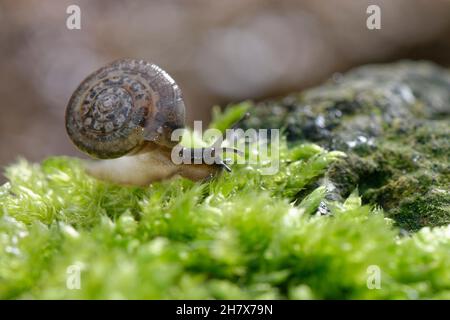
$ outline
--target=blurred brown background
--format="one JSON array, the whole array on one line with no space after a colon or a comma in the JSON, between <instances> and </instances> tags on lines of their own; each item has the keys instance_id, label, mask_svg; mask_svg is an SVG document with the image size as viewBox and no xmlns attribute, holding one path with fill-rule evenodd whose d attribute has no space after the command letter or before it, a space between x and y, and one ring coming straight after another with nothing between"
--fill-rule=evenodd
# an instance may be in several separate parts
<instances>
[{"instance_id":1,"label":"blurred brown background","mask_svg":"<svg viewBox=\"0 0 450 320\"><path fill-rule=\"evenodd\" d=\"M450 0L370 0L276 0L118 1L82 1L70 0L10 1L1 0L0 6L0 168L22 156L34 161L56 154L80 155L66 137L63 118L66 104L72 92L83 78L97 68L112 60L123 57L140 58L154 62L170 73L182 88L188 108L188 119L208 120L210 107L244 99L259 99L279 95L320 83L334 73L365 63L391 61L404 58L415 59L429 59L443 65L450 65ZM66 25L66 8L73 3L81 7L81 30L67 30ZM374 3L381 7L381 30L366 29L367 6Z\"/></svg>"}]
</instances>

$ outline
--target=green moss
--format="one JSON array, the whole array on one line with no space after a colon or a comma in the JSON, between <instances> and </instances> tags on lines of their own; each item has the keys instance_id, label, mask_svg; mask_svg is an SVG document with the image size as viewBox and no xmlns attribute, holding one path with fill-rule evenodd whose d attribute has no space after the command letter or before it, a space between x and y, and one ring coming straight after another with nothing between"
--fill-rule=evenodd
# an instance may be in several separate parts
<instances>
[{"instance_id":1,"label":"green moss","mask_svg":"<svg viewBox=\"0 0 450 320\"><path fill-rule=\"evenodd\" d=\"M410 237L399 238L397 231L379 209L364 206L355 191L343 202L328 200L325 185L309 192L310 185L318 185L331 163L345 163L350 161L338 152L329 152L312 144L299 144L289 147L284 142L280 149L281 163L280 170L275 176L263 176L257 166L234 165L232 174L225 173L202 185L181 178L154 184L146 188L123 187L100 182L86 175L77 160L62 157L50 158L41 164L31 164L23 160L9 167L6 172L9 182L0 188L0 298L140 298L213 298L224 299L303 298L450 298L450 227L422 230ZM381 270L381 289L368 289L368 271L373 264ZM73 291L66 286L72 265L81 269L81 288ZM330 215L321 215L325 207Z\"/></svg>"}]
</instances>

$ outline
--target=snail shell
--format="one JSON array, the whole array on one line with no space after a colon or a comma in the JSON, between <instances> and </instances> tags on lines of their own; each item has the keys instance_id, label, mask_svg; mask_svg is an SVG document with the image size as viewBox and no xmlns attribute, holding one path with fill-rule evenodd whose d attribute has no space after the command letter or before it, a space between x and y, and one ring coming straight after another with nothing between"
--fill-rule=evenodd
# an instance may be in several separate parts
<instances>
[{"instance_id":1,"label":"snail shell","mask_svg":"<svg viewBox=\"0 0 450 320\"><path fill-rule=\"evenodd\" d=\"M175 144L169 139L173 130L184 127L185 121L185 108L180 89L173 79L163 70L154 64L142 60L122 59L108 64L90 75L80 84L71 97L66 110L66 128L69 136L75 145L82 151L95 158L104 159L116 158L139 152L148 141L163 146L170 147Z\"/></svg>"}]
</instances>

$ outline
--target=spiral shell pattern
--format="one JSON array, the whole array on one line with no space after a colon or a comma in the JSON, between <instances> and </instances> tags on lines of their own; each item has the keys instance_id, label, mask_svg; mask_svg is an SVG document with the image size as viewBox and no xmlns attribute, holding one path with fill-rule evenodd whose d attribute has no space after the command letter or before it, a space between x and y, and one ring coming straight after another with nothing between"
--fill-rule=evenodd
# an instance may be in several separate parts
<instances>
[{"instance_id":1,"label":"spiral shell pattern","mask_svg":"<svg viewBox=\"0 0 450 320\"><path fill-rule=\"evenodd\" d=\"M170 145L170 134L175 129L184 127L185 115L185 109L181 91L175 82L167 73L157 66L142 60L122 59L109 64L90 75L81 83L71 97L66 110L66 128L70 138L80 150L94 157L103 159L120 157L140 149L145 141L151 141L159 144Z\"/></svg>"}]
</instances>

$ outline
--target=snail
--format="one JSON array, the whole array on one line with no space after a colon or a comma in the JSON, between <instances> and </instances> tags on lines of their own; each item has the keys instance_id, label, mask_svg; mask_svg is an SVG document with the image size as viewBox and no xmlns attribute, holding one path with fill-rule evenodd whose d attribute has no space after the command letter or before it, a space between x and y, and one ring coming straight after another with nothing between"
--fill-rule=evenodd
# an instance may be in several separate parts
<instances>
[{"instance_id":1,"label":"snail","mask_svg":"<svg viewBox=\"0 0 450 320\"><path fill-rule=\"evenodd\" d=\"M211 164L202 163L198 164L186 163L177 164L170 158L179 142L170 139L174 130L185 128L185 106L180 88L166 72L154 64L142 60L122 59L113 62L92 73L81 83L72 95L68 103L65 120L67 133L76 147L93 158L101 160L85 162L86 171L94 177L123 185L135 185L142 186L178 175L196 181L210 178L224 168L229 172L230 169L221 158L223 149L216 142L211 147L195 149L183 147L176 150L182 158L190 157L194 160L206 152L213 155L217 161ZM231 149L232 152L239 153L237 149Z\"/></svg>"}]
</instances>

